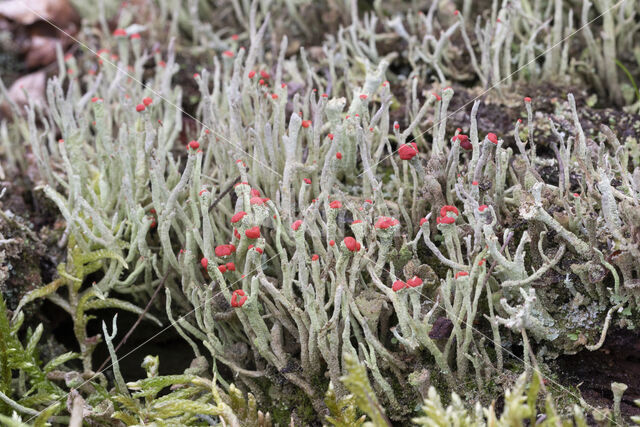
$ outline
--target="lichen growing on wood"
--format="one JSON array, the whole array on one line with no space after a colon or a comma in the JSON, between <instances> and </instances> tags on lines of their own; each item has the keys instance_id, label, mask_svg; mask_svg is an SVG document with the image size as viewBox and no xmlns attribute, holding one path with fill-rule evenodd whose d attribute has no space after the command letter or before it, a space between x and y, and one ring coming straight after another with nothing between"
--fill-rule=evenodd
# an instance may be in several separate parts
<instances>
[{"instance_id":1,"label":"lichen growing on wood","mask_svg":"<svg viewBox=\"0 0 640 427\"><path fill-rule=\"evenodd\" d=\"M620 134L615 123L584 124L583 110L592 107L579 90L558 93L553 101L521 90L557 78L567 85L589 82L597 96L624 107L629 118L638 107L627 94L612 54L629 48L638 39L632 0L594 24L592 19L614 5L609 2L585 3L580 10L555 2L536 2L518 11L494 2L490 12L473 20L469 1L457 9L430 1L422 14L410 9L388 20L392 8L375 1L372 11L358 11L355 1L349 4L350 21L316 46L302 46L288 36L307 32L293 1L273 2L271 16L261 2L243 2L225 10L241 21L239 34L228 35L204 20L213 4L162 2L155 9L161 23L136 24L130 10L120 15L116 31L105 33L106 23L90 24L80 40L88 49L68 59L59 51L59 70L47 83L46 103L11 104L14 118L1 122L8 170L23 174L22 155L38 169L35 191L53 201L64 223L59 245L66 253L50 283L29 290L11 312L0 299L1 408L14 422L62 422L254 425L328 423L347 426L414 422L418 425L512 425L544 418L582 424L587 413L598 419L621 422L620 401L624 387L616 386L614 409L592 406L551 371L556 356L601 349L611 328L633 330L640 319L640 160L637 130ZM159 373L172 362L149 355L142 364L148 378L132 378L120 364L130 353L117 352L124 333L112 311L136 315L177 332L183 341L179 358L194 360L184 372ZM46 325L21 329L27 307L43 298L60 307L71 322L77 350L46 361L38 357L38 341ZM506 105L519 113L503 117L499 128L491 128L494 105ZM97 347L105 346L111 359L102 373ZM576 25L594 25L576 38L565 38ZM580 46L582 62L569 61L568 50ZM490 402L504 391L502 415ZM462 85L469 81L490 92L473 92ZM596 27L603 32L601 44L594 41ZM100 330L89 326L100 315Z\"/></svg>"}]
</instances>

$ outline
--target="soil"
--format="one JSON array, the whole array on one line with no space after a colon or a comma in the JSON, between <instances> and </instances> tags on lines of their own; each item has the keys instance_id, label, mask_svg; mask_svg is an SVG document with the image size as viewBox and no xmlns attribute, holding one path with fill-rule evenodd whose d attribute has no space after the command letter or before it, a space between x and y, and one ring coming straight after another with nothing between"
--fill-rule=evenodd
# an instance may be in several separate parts
<instances>
[{"instance_id":1,"label":"soil","mask_svg":"<svg viewBox=\"0 0 640 427\"><path fill-rule=\"evenodd\" d=\"M4 287L0 287L6 300L9 309L15 309L20 299L26 293L51 281L56 273L55 267L62 256L62 252L56 244L61 231L61 224L56 220L59 214L52 202L44 197L43 191L34 191L32 182L27 177L18 177L14 180L0 182L0 186L6 189L5 197L0 201L0 207L4 214L0 219L0 231L5 239L13 239L10 243L3 245L6 259L3 266L6 270L8 275ZM39 305L35 303L26 308L26 315L37 311Z\"/></svg>"},{"instance_id":2,"label":"soil","mask_svg":"<svg viewBox=\"0 0 640 427\"><path fill-rule=\"evenodd\" d=\"M581 384L578 388L587 402L597 407L611 407L613 398L611 387L611 382L618 382L626 384L628 388L624 393L621 405L622 414L627 417L636 415L640 415L640 408L634 404L634 400L640 399L640 341L637 331L619 330L610 331L602 348L592 352L584 350L574 355L561 356L556 362L559 374L565 384Z\"/></svg>"}]
</instances>

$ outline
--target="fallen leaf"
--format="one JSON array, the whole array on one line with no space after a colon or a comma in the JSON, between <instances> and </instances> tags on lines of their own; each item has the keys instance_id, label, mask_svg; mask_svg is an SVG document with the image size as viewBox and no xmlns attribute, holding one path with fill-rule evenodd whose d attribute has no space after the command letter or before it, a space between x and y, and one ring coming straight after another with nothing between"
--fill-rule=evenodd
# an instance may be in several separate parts
<instances>
[{"instance_id":1,"label":"fallen leaf","mask_svg":"<svg viewBox=\"0 0 640 427\"><path fill-rule=\"evenodd\" d=\"M46 74L43 70L26 75L16 80L8 90L8 95L11 100L20 106L28 104L30 100L36 103L41 103L43 106L45 102Z\"/></svg>"},{"instance_id":2,"label":"fallen leaf","mask_svg":"<svg viewBox=\"0 0 640 427\"><path fill-rule=\"evenodd\" d=\"M444 339L449 337L453 329L453 323L449 318L439 317L434 323L429 333L429 337L435 339Z\"/></svg>"},{"instance_id":3,"label":"fallen leaf","mask_svg":"<svg viewBox=\"0 0 640 427\"><path fill-rule=\"evenodd\" d=\"M63 27L78 20L78 16L74 9L67 0L9 0L0 3L0 15L24 25L30 25L41 20L48 20L59 26Z\"/></svg>"},{"instance_id":4,"label":"fallen leaf","mask_svg":"<svg viewBox=\"0 0 640 427\"><path fill-rule=\"evenodd\" d=\"M32 36L30 40L29 47L26 53L25 64L28 68L33 68L46 65L56 60L56 44L61 42L58 38L41 36Z\"/></svg>"}]
</instances>

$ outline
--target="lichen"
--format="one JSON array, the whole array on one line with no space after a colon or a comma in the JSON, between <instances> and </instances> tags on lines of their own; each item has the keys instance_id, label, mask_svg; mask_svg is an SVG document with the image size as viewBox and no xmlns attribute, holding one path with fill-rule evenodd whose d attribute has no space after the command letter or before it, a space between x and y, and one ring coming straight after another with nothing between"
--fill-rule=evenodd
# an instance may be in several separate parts
<instances>
[{"instance_id":1,"label":"lichen","mask_svg":"<svg viewBox=\"0 0 640 427\"><path fill-rule=\"evenodd\" d=\"M96 422L257 425L326 422L343 425L406 423L411 419L419 425L516 425L543 413L550 420L584 421L583 411L609 419L612 415L581 400L576 391L560 385L547 364L558 356L600 349L611 327L636 327L639 317L640 159L634 138L619 132L631 113L596 115L582 92L537 97L518 93L528 85L562 79L566 89L581 84L579 66L597 94L615 105L623 102L613 54L630 48L638 30L627 27L635 12L627 5L593 25L604 34L600 44L586 28L582 46L563 38L565 24L588 23L595 12L587 1L579 10L555 1L522 13L499 5L473 20L469 1L456 13L435 0L423 14L408 10L399 14L379 1L364 15L352 1L349 22L316 45L300 47L296 38L276 35L309 33L292 1L242 2L225 9L242 30L236 38L203 18L212 11L210 2L163 2L149 7L165 25L138 26L129 8L112 35L89 23L81 41L100 53L84 52L67 60L58 51L60 70L48 81L46 104L30 102L1 125L21 158L28 143L30 160L38 171L35 191L51 200L65 224L60 243L67 257L57 260L56 276L23 293L11 313L2 305L3 404L30 419L49 407L47 414ZM89 323L102 309L131 312L176 331L185 344L179 356L194 361L186 371L162 375L158 368L172 363L149 355L143 364L148 378L134 380L121 370L117 318L103 319L102 334L89 335ZM35 355L42 326L30 329L25 347L17 337L26 311L45 298L70 316L82 367L61 360L54 376ZM106 344L112 378L96 371L95 348ZM461 84L470 80L491 91L483 101ZM8 348L17 349L30 365L8 364ZM574 406L558 409L552 399L567 392ZM497 392L505 393L502 412L489 402ZM585 64L575 64L567 54L579 46ZM194 102L193 112L184 113L179 106ZM156 49L152 41L176 37ZM395 42L396 49L384 50L383 41ZM528 60L542 54L540 68ZM177 62L190 55L197 65ZM593 126L606 115L612 123ZM514 75L516 63L528 73ZM8 165L20 172L20 161Z\"/></svg>"}]
</instances>

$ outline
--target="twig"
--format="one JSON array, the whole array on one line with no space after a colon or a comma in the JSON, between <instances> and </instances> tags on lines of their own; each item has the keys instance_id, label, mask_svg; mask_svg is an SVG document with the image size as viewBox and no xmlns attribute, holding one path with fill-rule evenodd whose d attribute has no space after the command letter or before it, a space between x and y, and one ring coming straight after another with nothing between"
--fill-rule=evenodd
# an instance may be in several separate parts
<instances>
[{"instance_id":1,"label":"twig","mask_svg":"<svg viewBox=\"0 0 640 427\"><path fill-rule=\"evenodd\" d=\"M209 208L208 212L211 212L216 205L229 193L238 182L240 182L241 177L239 175L218 197L211 205Z\"/></svg>"},{"instance_id":2,"label":"twig","mask_svg":"<svg viewBox=\"0 0 640 427\"><path fill-rule=\"evenodd\" d=\"M147 313L160 290L163 286L171 270L169 269L165 274L156 288L152 296L145 307L142 313L141 313L136 321L127 333L118 344L115 348L114 353L116 353L132 334ZM98 373L102 371L107 364L111 359L110 355L100 366L96 372Z\"/></svg>"}]
</instances>

